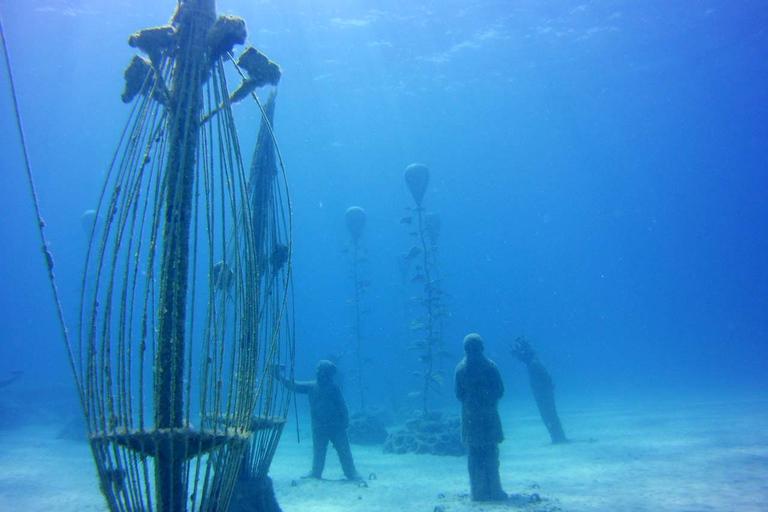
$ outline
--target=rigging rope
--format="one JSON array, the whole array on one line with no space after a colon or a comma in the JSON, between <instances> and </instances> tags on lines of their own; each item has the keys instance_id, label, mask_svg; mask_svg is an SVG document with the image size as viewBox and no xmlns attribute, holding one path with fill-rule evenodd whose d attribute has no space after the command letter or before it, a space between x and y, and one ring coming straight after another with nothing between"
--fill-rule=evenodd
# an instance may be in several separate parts
<instances>
[{"instance_id":1,"label":"rigging rope","mask_svg":"<svg viewBox=\"0 0 768 512\"><path fill-rule=\"evenodd\" d=\"M57 316L61 332L66 348L69 363L75 378L78 397L84 409L85 399L81 382L77 376L74 356L59 294L54 273L54 259L45 232L46 225L41 213L38 197L31 166L23 127L7 44L1 15L0 17L0 38L3 48L4 61L8 77L8 82L12 98L15 122L23 155L25 171L30 194L36 216L38 231L48 273L48 279L56 307Z\"/></svg>"}]
</instances>

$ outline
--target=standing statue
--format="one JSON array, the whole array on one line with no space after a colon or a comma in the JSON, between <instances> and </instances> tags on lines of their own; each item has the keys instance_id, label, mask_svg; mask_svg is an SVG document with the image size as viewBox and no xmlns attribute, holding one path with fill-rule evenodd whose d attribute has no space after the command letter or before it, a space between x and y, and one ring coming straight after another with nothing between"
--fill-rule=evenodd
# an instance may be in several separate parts
<instances>
[{"instance_id":1,"label":"standing statue","mask_svg":"<svg viewBox=\"0 0 768 512\"><path fill-rule=\"evenodd\" d=\"M528 340L524 336L520 336L510 346L510 350L513 356L526 365L530 383L541 417L550 435L552 443L557 444L568 442L556 409L554 395L554 385L550 374Z\"/></svg>"},{"instance_id":2,"label":"standing statue","mask_svg":"<svg viewBox=\"0 0 768 512\"><path fill-rule=\"evenodd\" d=\"M338 369L332 361L322 360L316 366L316 381L299 382L288 380L279 372L279 379L290 389L301 394L307 394L309 399L313 442L313 458L312 469L304 478L321 478L324 468L326 458L328 443L331 442L336 450L345 476L350 480L360 480L361 478L355 467L347 435L348 417L348 409L340 389L333 379Z\"/></svg>"},{"instance_id":3,"label":"standing statue","mask_svg":"<svg viewBox=\"0 0 768 512\"><path fill-rule=\"evenodd\" d=\"M462 404L461 426L462 430L462 442L469 446L468 463L472 501L503 501L509 498L502 489L499 474L499 451L498 446L504 438L497 406L504 393L504 388L500 373L495 363L483 355L484 346L482 338L477 334L469 334L464 338L463 345L466 355L456 367L454 387L456 396Z\"/></svg>"}]
</instances>

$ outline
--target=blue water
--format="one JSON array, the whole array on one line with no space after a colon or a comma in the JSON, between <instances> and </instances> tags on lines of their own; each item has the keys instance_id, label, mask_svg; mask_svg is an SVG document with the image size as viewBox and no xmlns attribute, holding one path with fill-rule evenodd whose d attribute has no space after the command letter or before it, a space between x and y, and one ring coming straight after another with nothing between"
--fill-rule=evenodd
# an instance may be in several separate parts
<instances>
[{"instance_id":1,"label":"blue water","mask_svg":"<svg viewBox=\"0 0 768 512\"><path fill-rule=\"evenodd\" d=\"M445 327L445 343L457 356L444 362L449 372L459 359L463 335L478 331L486 340L486 354L498 363L511 396L530 401L523 369L508 353L508 343L525 331L554 376L561 407L604 401L764 398L768 380L768 87L768 5L761 1L532 1L349 2L221 0L220 10L242 16L249 22L250 42L283 67L275 124L289 176L293 206L298 376L310 376L318 359L338 355L343 373L352 362L345 354L353 346L350 267L343 214L350 205L364 207L369 219L361 242L368 252L363 271L372 284L364 300L364 355L373 359L368 403L401 407L418 383L410 374L419 367L407 346L414 336L406 326L420 311L409 298L421 292L399 276L397 260L413 244L400 220L412 200L403 180L404 167L417 161L430 167L432 179L423 204L442 218L439 258L451 316ZM173 1L0 1L0 5L39 196L67 317L75 321L85 239L79 216L92 208L128 112L120 100L123 70L133 53L126 43L130 32L166 23L174 7ZM25 372L22 380L3 391L45 401L55 392L72 399L72 382L47 282L3 69L0 96L0 380L16 368ZM236 108L245 155L251 155L259 119L252 108ZM448 385L441 405L457 408ZM355 393L350 379L345 390L354 409Z\"/></svg>"}]
</instances>

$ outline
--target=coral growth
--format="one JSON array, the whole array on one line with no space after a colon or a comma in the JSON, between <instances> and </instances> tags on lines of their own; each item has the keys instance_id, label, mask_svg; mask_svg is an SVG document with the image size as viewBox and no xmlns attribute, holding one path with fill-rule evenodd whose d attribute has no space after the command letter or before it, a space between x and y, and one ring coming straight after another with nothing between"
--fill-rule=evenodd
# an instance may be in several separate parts
<instances>
[{"instance_id":1,"label":"coral growth","mask_svg":"<svg viewBox=\"0 0 768 512\"><path fill-rule=\"evenodd\" d=\"M351 443L361 445L381 445L388 439L388 433L385 427L387 423L386 415L382 411L375 408L370 408L363 411L359 411L351 415L348 427L348 438Z\"/></svg>"},{"instance_id":2,"label":"coral growth","mask_svg":"<svg viewBox=\"0 0 768 512\"><path fill-rule=\"evenodd\" d=\"M461 456L467 453L466 448L461 442L461 422L458 415L433 411L421 415L415 418L408 420L403 428L391 434L384 445L384 452L400 454L408 453L442 455Z\"/></svg>"}]
</instances>

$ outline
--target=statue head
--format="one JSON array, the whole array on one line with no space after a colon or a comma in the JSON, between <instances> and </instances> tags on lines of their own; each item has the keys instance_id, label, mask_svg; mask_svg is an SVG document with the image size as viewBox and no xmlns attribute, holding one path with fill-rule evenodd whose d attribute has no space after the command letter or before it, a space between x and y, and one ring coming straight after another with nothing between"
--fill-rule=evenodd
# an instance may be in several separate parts
<instances>
[{"instance_id":1,"label":"statue head","mask_svg":"<svg viewBox=\"0 0 768 512\"><path fill-rule=\"evenodd\" d=\"M463 341L463 347L468 359L478 358L482 355L484 348L484 343L482 338L479 334L473 333L466 336Z\"/></svg>"},{"instance_id":2,"label":"statue head","mask_svg":"<svg viewBox=\"0 0 768 512\"><path fill-rule=\"evenodd\" d=\"M330 383L333 379L336 374L337 370L336 365L332 362L328 360L322 360L317 363L316 369L316 378L318 382L326 383Z\"/></svg>"}]
</instances>

